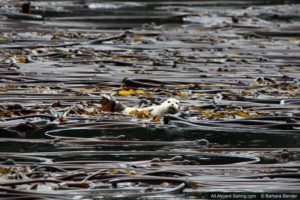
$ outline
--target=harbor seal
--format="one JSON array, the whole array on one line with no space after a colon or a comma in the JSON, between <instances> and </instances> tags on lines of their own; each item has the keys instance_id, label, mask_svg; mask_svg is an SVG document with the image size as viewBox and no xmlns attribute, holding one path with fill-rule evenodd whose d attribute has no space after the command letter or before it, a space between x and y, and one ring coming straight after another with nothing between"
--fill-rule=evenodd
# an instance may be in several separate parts
<instances>
[{"instance_id":1,"label":"harbor seal","mask_svg":"<svg viewBox=\"0 0 300 200\"><path fill-rule=\"evenodd\" d=\"M163 102L159 105L154 105L147 107L142 108L132 107L125 106L125 105L119 102L110 96L108 95L103 95L102 98L101 102L104 111L117 112L121 112L122 114L129 115L134 112L148 112L153 116L163 116L167 114L175 114L179 112L180 108L180 103L177 99L171 98L168 99Z\"/></svg>"},{"instance_id":2,"label":"harbor seal","mask_svg":"<svg viewBox=\"0 0 300 200\"><path fill-rule=\"evenodd\" d=\"M155 105L143 108L127 107L122 111L122 113L128 115L132 112L137 111L139 112L146 111L150 112L152 116L163 116L167 114L174 114L178 112L179 112L180 106L180 105L179 101L173 98L169 98L161 104L159 105Z\"/></svg>"}]
</instances>

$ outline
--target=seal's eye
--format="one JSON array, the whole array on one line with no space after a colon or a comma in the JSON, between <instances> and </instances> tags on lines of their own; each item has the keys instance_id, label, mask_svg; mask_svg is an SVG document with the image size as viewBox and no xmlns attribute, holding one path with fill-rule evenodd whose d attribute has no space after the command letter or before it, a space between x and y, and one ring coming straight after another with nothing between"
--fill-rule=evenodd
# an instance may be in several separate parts
<instances>
[{"instance_id":1,"label":"seal's eye","mask_svg":"<svg viewBox=\"0 0 300 200\"><path fill-rule=\"evenodd\" d=\"M168 103L171 103L169 100Z\"/></svg>"},{"instance_id":2,"label":"seal's eye","mask_svg":"<svg viewBox=\"0 0 300 200\"><path fill-rule=\"evenodd\" d=\"M176 102L177 105L180 103Z\"/></svg>"}]
</instances>

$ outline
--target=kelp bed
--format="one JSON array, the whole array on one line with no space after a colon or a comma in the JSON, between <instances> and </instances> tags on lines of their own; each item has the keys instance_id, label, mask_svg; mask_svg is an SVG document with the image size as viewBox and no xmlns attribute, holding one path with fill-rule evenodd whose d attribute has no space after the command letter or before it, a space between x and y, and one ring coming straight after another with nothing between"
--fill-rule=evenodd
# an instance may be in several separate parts
<instances>
[{"instance_id":1,"label":"kelp bed","mask_svg":"<svg viewBox=\"0 0 300 200\"><path fill-rule=\"evenodd\" d=\"M0 149L1 153L0 182L0 199L95 199L119 197L167 198L174 199L192 198L215 199L261 199L268 198L299 199L300 95L300 5L295 1L252 1L95 1L91 0L71 1L46 1L36 0L31 2L32 13L20 13L23 1L4 0L0 2L0 56L1 60L0 99ZM181 101L181 113L161 117L139 112L129 116L111 110L111 106L102 101L102 95L109 95L128 106L140 107L160 103L171 96Z\"/></svg>"}]
</instances>

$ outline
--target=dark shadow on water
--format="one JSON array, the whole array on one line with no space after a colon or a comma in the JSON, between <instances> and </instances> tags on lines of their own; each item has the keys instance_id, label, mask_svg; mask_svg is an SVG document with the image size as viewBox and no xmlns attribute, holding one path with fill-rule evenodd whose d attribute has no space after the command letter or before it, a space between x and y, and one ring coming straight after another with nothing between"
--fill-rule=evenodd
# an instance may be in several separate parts
<instances>
[{"instance_id":1,"label":"dark shadow on water","mask_svg":"<svg viewBox=\"0 0 300 200\"><path fill-rule=\"evenodd\" d=\"M300 136L292 134L278 134L246 133L239 133L217 132L209 131L187 130L177 130L173 128L169 129L157 129L137 128L132 129L116 130L88 130L84 129L72 130L68 130L53 132L52 135L55 136L81 137L86 138L92 137L109 136L115 136L124 135L130 138L141 140L152 141L170 141L179 140L192 141L200 139L207 139L210 143L219 147L231 147L248 148L253 147L260 148L291 148L300 146Z\"/></svg>"}]
</instances>

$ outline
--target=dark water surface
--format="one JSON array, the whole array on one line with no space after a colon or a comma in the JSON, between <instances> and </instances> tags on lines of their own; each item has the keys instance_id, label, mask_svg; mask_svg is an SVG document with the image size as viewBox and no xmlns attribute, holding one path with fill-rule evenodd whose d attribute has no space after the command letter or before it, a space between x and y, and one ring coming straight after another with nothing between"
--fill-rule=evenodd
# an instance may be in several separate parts
<instances>
[{"instance_id":1,"label":"dark water surface","mask_svg":"<svg viewBox=\"0 0 300 200\"><path fill-rule=\"evenodd\" d=\"M9 197L13 199L101 199L122 198L175 199L265 199L266 195L277 195L275 199L300 199L299 189L300 143L300 1L269 1L112 1L79 0L75 1L49 1L35 0L31 1L32 14L19 14L23 2L3 0L0 4L0 74L0 163L0 198ZM171 96L181 101L182 117L168 116L157 120L141 116L127 116L106 111L100 101L103 94L113 94L118 101L130 106L136 106L146 101L158 102ZM37 178L46 182L23 184L23 180L36 181ZM121 95L122 91L131 91L131 95ZM51 183L45 181L50 179L58 181ZM220 194L227 196L213 196Z\"/></svg>"}]
</instances>

